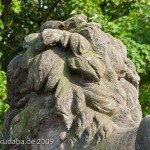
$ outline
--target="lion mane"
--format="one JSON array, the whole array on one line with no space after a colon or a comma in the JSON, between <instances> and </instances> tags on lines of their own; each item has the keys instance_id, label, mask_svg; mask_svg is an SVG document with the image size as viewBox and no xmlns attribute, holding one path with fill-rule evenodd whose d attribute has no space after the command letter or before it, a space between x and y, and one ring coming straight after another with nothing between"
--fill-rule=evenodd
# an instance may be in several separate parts
<instances>
[{"instance_id":1,"label":"lion mane","mask_svg":"<svg viewBox=\"0 0 150 150\"><path fill-rule=\"evenodd\" d=\"M117 130L138 126L141 120L141 110L138 99L138 93L139 77L131 60L127 59L127 51L123 43L109 34L102 31L99 24L91 22L87 22L86 16L82 15L75 15L75 16L63 22L57 21L49 21L44 24L39 31L26 36L24 43L24 47L27 49L25 53L14 58L10 63L8 67L8 95L7 102L9 103L10 107L7 114L13 114L10 120L4 124L8 125L11 121L11 126L10 137L17 137L22 139L26 137L35 135L38 131L36 128L40 122L50 114L56 114L62 116L66 130L60 136L62 148L68 143L72 149L78 141L82 141L83 147L87 146L93 142L98 143L105 139L111 134ZM22 128L29 128L33 132L24 133Z\"/></svg>"}]
</instances>

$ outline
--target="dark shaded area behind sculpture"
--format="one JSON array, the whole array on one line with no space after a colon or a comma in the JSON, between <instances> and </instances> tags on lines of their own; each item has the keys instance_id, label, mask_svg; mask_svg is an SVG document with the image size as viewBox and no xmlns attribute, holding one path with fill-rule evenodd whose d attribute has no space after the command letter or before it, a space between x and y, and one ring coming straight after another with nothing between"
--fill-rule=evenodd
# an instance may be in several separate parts
<instances>
[{"instance_id":1,"label":"dark shaded area behind sculpture","mask_svg":"<svg viewBox=\"0 0 150 150\"><path fill-rule=\"evenodd\" d=\"M88 23L85 15L77 15L63 22L55 21L46 22L37 33L31 34L25 38L24 45L27 49L25 54L15 57L8 66L8 96L7 101L11 107L7 111L3 128L3 138L7 139L11 138L24 139L28 138L37 139L44 134L44 139L48 136L52 136L51 138L55 139L55 144L48 147L54 150L61 145L62 149L77 149L85 147L93 149L92 145L99 144L104 150L106 147L117 146L120 148L124 148L128 147L134 150L135 135L136 130L141 120L141 111L138 99L138 91L139 77L135 70L134 64L127 58L126 49L122 42L101 31L101 26L96 23ZM18 149L22 147L27 149L33 146L18 145ZM57 118L48 129L47 123L53 121L53 118ZM112 135L116 138L118 138L118 142L114 146L114 139ZM131 141L124 141L131 135ZM4 149L8 147L11 145L4 145ZM43 119L48 121L43 121Z\"/></svg>"}]
</instances>

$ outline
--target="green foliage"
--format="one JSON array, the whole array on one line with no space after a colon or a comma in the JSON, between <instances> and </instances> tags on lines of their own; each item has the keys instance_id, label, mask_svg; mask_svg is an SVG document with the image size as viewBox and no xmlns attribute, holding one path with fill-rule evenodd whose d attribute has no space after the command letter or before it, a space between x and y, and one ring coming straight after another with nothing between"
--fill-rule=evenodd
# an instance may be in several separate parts
<instances>
[{"instance_id":1,"label":"green foliage","mask_svg":"<svg viewBox=\"0 0 150 150\"><path fill-rule=\"evenodd\" d=\"M12 9L15 13L19 14L17 13L21 12L21 4L20 6L21 2L22 1L16 0L12 0L11 6L12 4Z\"/></svg>"},{"instance_id":2,"label":"green foliage","mask_svg":"<svg viewBox=\"0 0 150 150\"><path fill-rule=\"evenodd\" d=\"M2 14L4 6L2 4L0 0L0 17Z\"/></svg>"},{"instance_id":3,"label":"green foliage","mask_svg":"<svg viewBox=\"0 0 150 150\"><path fill-rule=\"evenodd\" d=\"M3 8L4 8L1 2L0 3L0 17L2 14ZM3 29L4 28L2 20L0 18L0 29ZM0 36L0 42L2 39L1 34Z\"/></svg>"},{"instance_id":4,"label":"green foliage","mask_svg":"<svg viewBox=\"0 0 150 150\"><path fill-rule=\"evenodd\" d=\"M71 16L75 14L79 14L82 13L86 15L86 17L87 15L89 19L96 14L97 15L101 15L101 10L99 6L99 3L101 3L97 0L92 1L90 0L71 0L64 2L63 6L59 6L62 8L56 10L55 13L55 17L65 18L66 19ZM61 14L60 12L61 9Z\"/></svg>"},{"instance_id":5,"label":"green foliage","mask_svg":"<svg viewBox=\"0 0 150 150\"><path fill-rule=\"evenodd\" d=\"M5 72L4 72L0 70L0 131L2 127L2 123L4 118L4 114L8 107L9 106L5 103L6 95L6 77Z\"/></svg>"}]
</instances>

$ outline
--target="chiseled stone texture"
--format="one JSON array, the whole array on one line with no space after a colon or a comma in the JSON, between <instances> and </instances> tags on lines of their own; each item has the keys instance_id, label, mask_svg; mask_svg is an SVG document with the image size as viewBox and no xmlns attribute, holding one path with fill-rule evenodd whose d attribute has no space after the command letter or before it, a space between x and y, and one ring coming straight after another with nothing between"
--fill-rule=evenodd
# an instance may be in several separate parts
<instances>
[{"instance_id":1,"label":"chiseled stone texture","mask_svg":"<svg viewBox=\"0 0 150 150\"><path fill-rule=\"evenodd\" d=\"M23 46L27 51L23 54L15 57L9 64L7 72L8 95L7 102L11 107L6 112L2 135L3 139L17 139L24 140L31 139L36 141L43 139L49 139L54 141L52 143L40 144L35 143L30 145L21 144L3 145L3 149L22 150L72 150L80 150L84 149L89 150L135 150L135 141L137 130L142 118L141 109L138 98L138 88L140 79L136 71L135 66L131 60L127 58L127 52L126 48L122 42L101 30L101 26L97 23L87 21L87 17L83 15L76 15L63 22L59 21L49 21L42 25L41 29L25 37Z\"/></svg>"}]
</instances>

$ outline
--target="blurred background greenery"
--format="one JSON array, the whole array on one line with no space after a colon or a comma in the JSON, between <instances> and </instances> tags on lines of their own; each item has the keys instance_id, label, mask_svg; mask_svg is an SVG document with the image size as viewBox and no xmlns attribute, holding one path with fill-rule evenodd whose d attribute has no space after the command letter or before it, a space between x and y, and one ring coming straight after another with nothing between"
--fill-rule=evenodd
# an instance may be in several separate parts
<instances>
[{"instance_id":1,"label":"blurred background greenery","mask_svg":"<svg viewBox=\"0 0 150 150\"><path fill-rule=\"evenodd\" d=\"M19 54L25 51L22 47L24 36L37 31L44 22L50 20L65 20L73 15L82 13L88 16L88 20L97 22L101 24L103 31L107 32L111 34L115 37L123 41L127 48L128 52L128 56L135 64L138 72L141 78L140 87L140 93L139 97L143 112L143 116L150 114L150 1L148 0L1 0L0 3L0 131L4 115L4 113L8 107L5 103L7 93L6 88L6 74L7 66L11 59L18 54Z\"/></svg>"}]
</instances>

